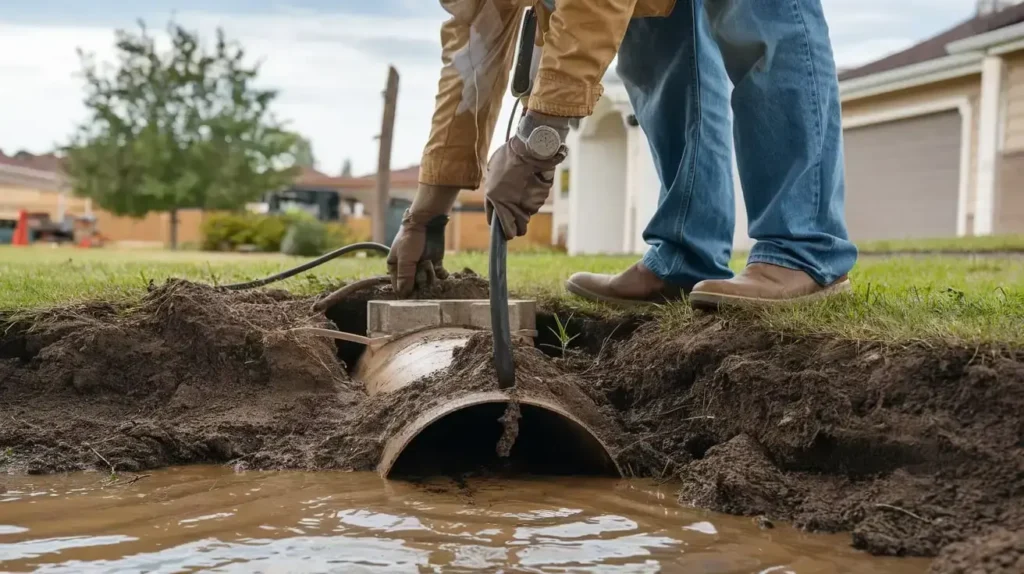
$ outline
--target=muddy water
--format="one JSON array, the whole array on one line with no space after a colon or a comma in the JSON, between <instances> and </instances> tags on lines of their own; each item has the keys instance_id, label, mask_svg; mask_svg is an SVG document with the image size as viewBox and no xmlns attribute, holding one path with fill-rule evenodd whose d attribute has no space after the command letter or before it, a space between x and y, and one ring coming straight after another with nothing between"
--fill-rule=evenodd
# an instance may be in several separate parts
<instances>
[{"instance_id":1,"label":"muddy water","mask_svg":"<svg viewBox=\"0 0 1024 574\"><path fill-rule=\"evenodd\" d=\"M156 472L130 484L125 476L113 484L102 474L20 478L0 477L0 570L56 572L445 572L469 570L531 572L882 573L918 573L926 570L927 561L872 558L849 548L849 536L806 535L782 526L762 531L748 519L711 515L677 506L673 486L647 482L579 479L479 480L458 484L446 479L419 484L381 481L375 474L233 472L225 468L189 467Z\"/></svg>"}]
</instances>

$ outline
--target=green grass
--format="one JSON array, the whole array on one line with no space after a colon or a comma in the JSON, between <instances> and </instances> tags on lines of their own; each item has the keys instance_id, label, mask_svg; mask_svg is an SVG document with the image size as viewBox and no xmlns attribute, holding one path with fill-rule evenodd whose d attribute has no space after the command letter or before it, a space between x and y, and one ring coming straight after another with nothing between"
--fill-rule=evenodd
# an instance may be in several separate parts
<instances>
[{"instance_id":1,"label":"green grass","mask_svg":"<svg viewBox=\"0 0 1024 574\"><path fill-rule=\"evenodd\" d=\"M1024 253L1024 235L998 235L994 236L960 237L934 239L873 241L858 243L861 254L921 253Z\"/></svg>"},{"instance_id":2,"label":"green grass","mask_svg":"<svg viewBox=\"0 0 1024 574\"><path fill-rule=\"evenodd\" d=\"M862 259L852 274L855 294L812 305L758 312L757 319L774 330L803 333L829 333L851 338L893 341L920 340L952 340L969 343L990 342L1024 346L1024 257L913 256ZM305 260L277 255L212 254L189 252L92 250L0 247L0 310L12 312L94 300L122 300L142 295L150 281L158 284L175 276L214 285L249 280L284 270ZM569 257L557 254L510 255L509 264L510 291L558 305L567 313L603 310L598 306L567 297L562 284L573 271L616 272L635 262L635 257ZM300 294L314 294L341 281L382 274L385 270L382 258L344 258L275 285ZM458 254L445 260L449 271L467 267L486 274L486 254ZM693 316L685 306L671 306L662 311L665 326L671 328ZM744 263L738 259L733 266L738 269Z\"/></svg>"}]
</instances>

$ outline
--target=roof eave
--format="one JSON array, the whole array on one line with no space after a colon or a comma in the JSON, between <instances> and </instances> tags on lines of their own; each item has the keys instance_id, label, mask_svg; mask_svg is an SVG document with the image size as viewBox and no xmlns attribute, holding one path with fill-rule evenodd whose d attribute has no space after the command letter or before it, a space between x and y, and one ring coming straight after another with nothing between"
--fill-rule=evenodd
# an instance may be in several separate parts
<instances>
[{"instance_id":1,"label":"roof eave","mask_svg":"<svg viewBox=\"0 0 1024 574\"><path fill-rule=\"evenodd\" d=\"M63 175L48 171L6 164L0 164L0 173L22 182L26 185L33 185L49 191L61 191L66 189L69 183L67 177Z\"/></svg>"},{"instance_id":2,"label":"roof eave","mask_svg":"<svg viewBox=\"0 0 1024 574\"><path fill-rule=\"evenodd\" d=\"M840 99L844 102L942 81L980 73L984 52L965 52L885 71L840 82Z\"/></svg>"},{"instance_id":3,"label":"roof eave","mask_svg":"<svg viewBox=\"0 0 1024 574\"><path fill-rule=\"evenodd\" d=\"M958 54L981 51L990 51L1007 44L1019 42L1024 39L1024 22L1002 28L952 42L946 45L947 52L951 54Z\"/></svg>"}]
</instances>

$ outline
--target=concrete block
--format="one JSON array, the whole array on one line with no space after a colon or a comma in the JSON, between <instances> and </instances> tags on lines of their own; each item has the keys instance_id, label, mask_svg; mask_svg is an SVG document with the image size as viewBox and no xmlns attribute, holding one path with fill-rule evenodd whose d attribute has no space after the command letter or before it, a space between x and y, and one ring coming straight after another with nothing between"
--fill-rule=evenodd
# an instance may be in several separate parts
<instances>
[{"instance_id":1,"label":"concrete block","mask_svg":"<svg viewBox=\"0 0 1024 574\"><path fill-rule=\"evenodd\" d=\"M514 332L521 330L536 330L535 302L515 300L509 302L509 316L510 330ZM491 323L490 306L489 302L474 302L470 307L471 326L483 329L491 329Z\"/></svg>"},{"instance_id":2,"label":"concrete block","mask_svg":"<svg viewBox=\"0 0 1024 574\"><path fill-rule=\"evenodd\" d=\"M490 303L486 300L422 300L420 301L369 301L368 306L368 332L372 335L390 335L417 329L446 326L485 329L491 329L490 312ZM531 300L511 300L508 305L511 331L536 330L536 302Z\"/></svg>"},{"instance_id":3,"label":"concrete block","mask_svg":"<svg viewBox=\"0 0 1024 574\"><path fill-rule=\"evenodd\" d=\"M533 300L516 300L510 302L510 305L514 305L514 309L510 308L510 317L514 315L518 317L519 330L536 330L536 302Z\"/></svg>"},{"instance_id":4,"label":"concrete block","mask_svg":"<svg viewBox=\"0 0 1024 574\"><path fill-rule=\"evenodd\" d=\"M448 300L444 301L439 301L441 312L441 320L443 325L450 326L472 326L471 316L470 311L473 300Z\"/></svg>"},{"instance_id":5,"label":"concrete block","mask_svg":"<svg viewBox=\"0 0 1024 574\"><path fill-rule=\"evenodd\" d=\"M373 334L395 334L417 329L441 326L441 317L440 306L437 302L425 301L370 301L368 305L368 333Z\"/></svg>"}]
</instances>

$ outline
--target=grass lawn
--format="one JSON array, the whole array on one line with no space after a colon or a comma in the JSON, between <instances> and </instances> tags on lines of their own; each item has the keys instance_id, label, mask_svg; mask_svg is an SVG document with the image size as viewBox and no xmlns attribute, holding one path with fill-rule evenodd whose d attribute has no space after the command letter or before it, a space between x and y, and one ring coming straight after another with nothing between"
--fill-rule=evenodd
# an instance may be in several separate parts
<instances>
[{"instance_id":1,"label":"grass lawn","mask_svg":"<svg viewBox=\"0 0 1024 574\"><path fill-rule=\"evenodd\" d=\"M863 258L851 275L856 289L854 295L821 303L756 313L757 319L773 329L801 333L831 333L850 338L893 341L950 339L967 343L990 342L1024 346L1024 257L913 256L888 258ZM158 284L174 276L215 285L248 280L276 273L305 260L277 255L258 255L128 250L0 247L0 310L9 313L89 300L130 298L142 294L151 280ZM571 312L600 309L564 295L562 283L573 271L617 272L632 263L635 257L571 257L555 254L510 255L509 270L510 290L517 295L537 298ZM302 294L316 293L337 282L385 273L383 258L346 258L334 261L307 273L274 285ZM445 260L450 271L468 267L484 275L487 270L486 254L459 254ZM681 304L661 310L664 325L669 329L692 316L690 310ZM744 263L736 259L734 268Z\"/></svg>"},{"instance_id":2,"label":"grass lawn","mask_svg":"<svg viewBox=\"0 0 1024 574\"><path fill-rule=\"evenodd\" d=\"M934 239L877 241L859 243L858 248L862 254L921 253L1024 253L1024 235L996 235L992 236L958 237Z\"/></svg>"}]
</instances>

